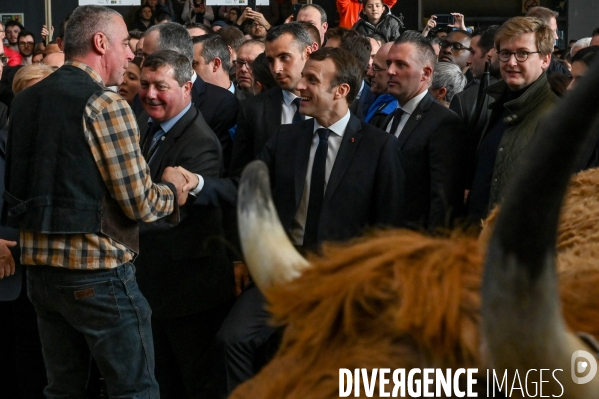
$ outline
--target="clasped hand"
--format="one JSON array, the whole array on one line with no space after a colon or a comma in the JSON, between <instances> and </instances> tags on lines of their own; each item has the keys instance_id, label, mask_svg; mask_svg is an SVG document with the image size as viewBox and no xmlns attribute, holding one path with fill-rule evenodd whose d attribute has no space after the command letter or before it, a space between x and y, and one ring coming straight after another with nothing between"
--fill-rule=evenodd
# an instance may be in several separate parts
<instances>
[{"instance_id":1,"label":"clasped hand","mask_svg":"<svg viewBox=\"0 0 599 399\"><path fill-rule=\"evenodd\" d=\"M163 172L161 180L164 182L172 183L175 187L177 191L178 205L181 206L185 204L187 200L189 192L196 188L199 184L199 180L197 175L180 166L173 167L167 167Z\"/></svg>"}]
</instances>

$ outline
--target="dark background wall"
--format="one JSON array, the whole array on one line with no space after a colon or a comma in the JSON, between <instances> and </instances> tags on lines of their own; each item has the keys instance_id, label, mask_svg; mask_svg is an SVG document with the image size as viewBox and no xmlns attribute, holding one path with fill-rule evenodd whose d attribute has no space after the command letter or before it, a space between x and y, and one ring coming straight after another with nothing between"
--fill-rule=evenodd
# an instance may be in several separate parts
<instances>
[{"instance_id":1,"label":"dark background wall","mask_svg":"<svg viewBox=\"0 0 599 399\"><path fill-rule=\"evenodd\" d=\"M411 29L422 28L422 21L418 16L426 17L436 13L460 12L465 14L467 25L479 23L486 24L500 22L512 16L522 15L522 0L411 0L399 0L392 11L397 14L402 13L405 18L406 27ZM565 6L564 12L560 10L559 27L566 32L565 38L579 38L590 35L591 31L599 24L599 0L540 0L541 5L553 8L564 2ZM0 0L0 13L20 12L25 14L26 27L38 35L45 19L44 4L43 0ZM77 0L54 0L52 6L53 23L56 29L65 16L77 6ZM122 14L128 20L138 7L112 7Z\"/></svg>"},{"instance_id":2,"label":"dark background wall","mask_svg":"<svg viewBox=\"0 0 599 399\"><path fill-rule=\"evenodd\" d=\"M26 28L38 35L37 40L40 40L39 34L43 25L45 24L45 2L42 0L0 0L0 13L24 13L24 20ZM78 0L52 0L52 14L53 24L56 34L60 24L70 12L78 6ZM131 15L140 7L121 6L123 7L111 7L119 12L125 17Z\"/></svg>"}]
</instances>

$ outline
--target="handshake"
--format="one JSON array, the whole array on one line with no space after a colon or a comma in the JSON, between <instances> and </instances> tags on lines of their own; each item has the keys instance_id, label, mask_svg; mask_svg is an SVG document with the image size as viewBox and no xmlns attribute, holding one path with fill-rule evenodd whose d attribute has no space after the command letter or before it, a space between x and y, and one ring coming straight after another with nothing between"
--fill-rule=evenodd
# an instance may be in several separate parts
<instances>
[{"instance_id":1,"label":"handshake","mask_svg":"<svg viewBox=\"0 0 599 399\"><path fill-rule=\"evenodd\" d=\"M185 204L187 200L189 192L195 189L199 185L199 180L197 175L180 166L173 167L167 167L164 171L161 178L162 182L168 182L174 185L177 191L178 206L181 206Z\"/></svg>"}]
</instances>

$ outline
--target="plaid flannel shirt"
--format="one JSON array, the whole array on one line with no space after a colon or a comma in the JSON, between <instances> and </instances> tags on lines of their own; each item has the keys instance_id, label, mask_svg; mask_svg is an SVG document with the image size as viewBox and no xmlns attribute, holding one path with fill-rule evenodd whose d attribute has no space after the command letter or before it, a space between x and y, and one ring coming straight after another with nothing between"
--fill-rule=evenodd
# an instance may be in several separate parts
<instances>
[{"instance_id":1,"label":"plaid flannel shirt","mask_svg":"<svg viewBox=\"0 0 599 399\"><path fill-rule=\"evenodd\" d=\"M165 185L151 183L150 171L139 149L139 131L135 117L128 103L116 93L109 91L104 91L94 95L88 100L82 120L85 137L89 144L95 161L110 195L117 200L125 214L133 220L150 222L170 214L176 209L175 197L170 188ZM135 255L133 251L122 244L102 234L48 234L20 231L21 249L21 263L27 265L46 265L76 269L105 269L112 268L132 260ZM83 63L71 61L66 63L80 68L88 73L98 84L101 88L105 88L102 78L91 68Z\"/></svg>"}]
</instances>

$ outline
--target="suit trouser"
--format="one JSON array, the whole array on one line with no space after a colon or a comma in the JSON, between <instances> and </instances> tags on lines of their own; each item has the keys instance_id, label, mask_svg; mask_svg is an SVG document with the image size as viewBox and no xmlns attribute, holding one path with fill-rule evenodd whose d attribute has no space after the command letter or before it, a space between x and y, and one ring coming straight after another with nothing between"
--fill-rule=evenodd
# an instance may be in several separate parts
<instances>
[{"instance_id":1,"label":"suit trouser","mask_svg":"<svg viewBox=\"0 0 599 399\"><path fill-rule=\"evenodd\" d=\"M169 319L153 317L152 322L156 360L156 378L160 386L161 399L211 399L216 397L216 382L218 369L214 367L215 359L215 336L225 317L230 307L230 302L228 301L210 309L179 317Z\"/></svg>"},{"instance_id":2,"label":"suit trouser","mask_svg":"<svg viewBox=\"0 0 599 399\"><path fill-rule=\"evenodd\" d=\"M221 364L226 378L220 385L219 393L221 397L225 397L233 391L238 385L252 377L255 373L255 354L279 328L268 324L270 314L265 310L266 299L254 284L244 291L237 300L222 325L217 335L217 348L219 357L225 364Z\"/></svg>"}]
</instances>

